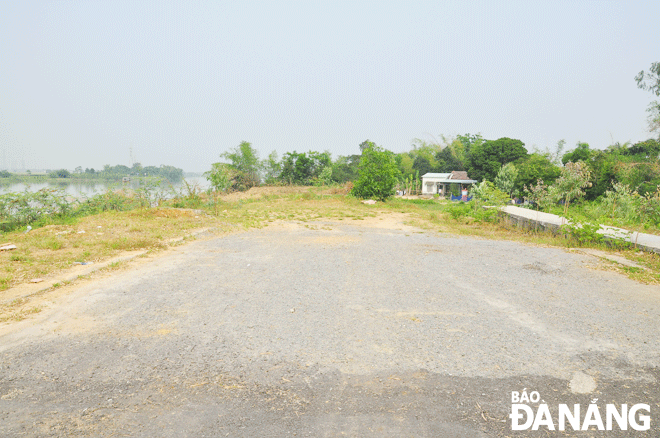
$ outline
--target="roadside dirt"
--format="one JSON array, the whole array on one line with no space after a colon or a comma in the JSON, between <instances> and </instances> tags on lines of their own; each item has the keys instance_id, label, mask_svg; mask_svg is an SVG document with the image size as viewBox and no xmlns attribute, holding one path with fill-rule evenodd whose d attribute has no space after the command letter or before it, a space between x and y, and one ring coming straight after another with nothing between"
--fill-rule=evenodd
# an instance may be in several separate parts
<instances>
[{"instance_id":1,"label":"roadside dirt","mask_svg":"<svg viewBox=\"0 0 660 438\"><path fill-rule=\"evenodd\" d=\"M0 292L0 336L8 330L8 326L25 319L33 319L40 313L45 311L59 299L92 282L109 277L126 270L137 270L146 263L151 263L154 259L169 255L181 245L193 240L217 238L220 234L210 228L201 228L192 231L185 237L170 239L166 248L158 251L126 251L102 262L86 265L76 265L69 269L47 277L40 283L24 283ZM376 217L368 216L361 220L356 220L349 218L333 222L337 224L344 223L360 227L369 227L410 232L422 232L418 229L405 224L410 220L410 215L402 213L380 212ZM295 230L301 227L300 223L284 221L276 221L267 225L269 229L286 229ZM345 236L326 236L313 239L318 243L344 242L351 240ZM260 196L268 193L267 188L255 188L253 195ZM156 213L162 217L169 217L169 211ZM281 188L277 188L277 193L281 193ZM316 224L308 227L317 228ZM226 231L220 235L228 235ZM170 213L176 215L177 211Z\"/></svg>"},{"instance_id":2,"label":"roadside dirt","mask_svg":"<svg viewBox=\"0 0 660 438\"><path fill-rule=\"evenodd\" d=\"M187 240L192 239L207 239L219 236L217 232L208 228L193 229L187 236L169 239L166 248L158 251L139 250L135 251L126 251L100 262L85 264L77 264L68 269L59 271L53 275L46 276L38 282L31 282L20 284L0 292L0 334L2 334L5 327L15 322L32 317L40 313L60 297L67 295L83 284L107 277L121 270L136 269L156 257L163 256Z\"/></svg>"}]
</instances>

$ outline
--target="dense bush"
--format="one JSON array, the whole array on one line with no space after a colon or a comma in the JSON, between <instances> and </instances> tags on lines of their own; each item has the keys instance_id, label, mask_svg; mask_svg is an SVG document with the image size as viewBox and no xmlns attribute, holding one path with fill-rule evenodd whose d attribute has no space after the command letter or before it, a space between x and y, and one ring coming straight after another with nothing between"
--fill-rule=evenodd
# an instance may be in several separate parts
<instances>
[{"instance_id":1,"label":"dense bush","mask_svg":"<svg viewBox=\"0 0 660 438\"><path fill-rule=\"evenodd\" d=\"M471 194L474 200L479 201L483 204L495 206L502 205L508 202L510 199L509 195L499 189L492 183L488 181L484 181L481 183L473 186L471 190Z\"/></svg>"},{"instance_id":2,"label":"dense bush","mask_svg":"<svg viewBox=\"0 0 660 438\"><path fill-rule=\"evenodd\" d=\"M355 182L352 192L357 198L375 198L379 200L384 201L394 194L394 188L398 181L399 173L393 154L389 151L383 149L370 142L368 147L364 148L358 167L358 178Z\"/></svg>"},{"instance_id":3,"label":"dense bush","mask_svg":"<svg viewBox=\"0 0 660 438\"><path fill-rule=\"evenodd\" d=\"M52 178L68 178L72 175L71 174L68 170L64 169L60 169L49 173L49 177Z\"/></svg>"},{"instance_id":4,"label":"dense bush","mask_svg":"<svg viewBox=\"0 0 660 438\"><path fill-rule=\"evenodd\" d=\"M121 211L153 205L160 195L151 190L146 190L139 188L129 195L124 193L109 191L99 194L87 199L73 199L61 190L44 189L34 192L7 193L0 195L0 230L6 232L11 231L30 224L43 224L62 219L80 217L111 210Z\"/></svg>"}]
</instances>

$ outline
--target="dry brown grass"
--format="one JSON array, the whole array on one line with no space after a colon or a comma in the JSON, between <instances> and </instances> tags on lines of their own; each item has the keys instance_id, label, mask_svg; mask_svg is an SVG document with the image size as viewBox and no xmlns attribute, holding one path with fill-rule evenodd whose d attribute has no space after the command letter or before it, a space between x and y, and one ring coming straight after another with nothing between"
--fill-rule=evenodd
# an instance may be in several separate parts
<instances>
[{"instance_id":1,"label":"dry brown grass","mask_svg":"<svg viewBox=\"0 0 660 438\"><path fill-rule=\"evenodd\" d=\"M99 262L105 260L122 252L140 249L155 250L164 248L169 239L183 237L195 228L219 226L217 219L193 211L163 208L137 210L126 212L108 212L83 218L70 225L51 225L35 229L28 233L20 232L7 233L2 237L3 241L11 242L17 246L17 250L0 252L0 290L38 278L43 278L69 268L76 262Z\"/></svg>"},{"instance_id":2,"label":"dry brown grass","mask_svg":"<svg viewBox=\"0 0 660 438\"><path fill-rule=\"evenodd\" d=\"M220 199L226 202L231 202L250 199L251 200L259 199L264 197L273 196L282 196L290 194L306 192L309 188L302 186L263 186L259 187L253 187L244 192L234 192L221 196Z\"/></svg>"}]
</instances>

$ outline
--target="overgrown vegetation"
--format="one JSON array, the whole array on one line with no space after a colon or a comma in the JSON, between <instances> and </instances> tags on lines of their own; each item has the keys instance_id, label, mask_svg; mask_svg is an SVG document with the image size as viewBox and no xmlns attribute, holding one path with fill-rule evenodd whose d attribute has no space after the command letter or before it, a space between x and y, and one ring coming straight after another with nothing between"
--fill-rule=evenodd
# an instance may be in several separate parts
<instances>
[{"instance_id":1,"label":"overgrown vegetation","mask_svg":"<svg viewBox=\"0 0 660 438\"><path fill-rule=\"evenodd\" d=\"M23 192L0 194L0 231L8 232L28 225L35 227L66 221L107 211L125 211L140 208L147 208L156 206L167 198L182 198L181 193L175 193L171 187L167 194L159 179L144 178L136 189L128 190L111 190L89 197L76 198L68 195L62 190L52 189L44 189L34 192L27 190ZM186 183L189 196L197 189Z\"/></svg>"},{"instance_id":2,"label":"overgrown vegetation","mask_svg":"<svg viewBox=\"0 0 660 438\"><path fill-rule=\"evenodd\" d=\"M421 176L427 173L449 173L453 171L468 171L469 178L494 182L498 188L513 198L522 197L535 203L535 208L548 208L560 202L569 215L572 203L581 201L602 202L606 192L612 190L615 184L625 184L642 196L655 192L660 182L660 141L651 139L633 144L614 144L603 150L591 149L588 143L579 142L574 149L564 153L565 142L561 139L553 150L527 152L520 140L505 138L487 141L478 135L465 134L453 138L441 137L441 141L429 143L418 139L414 140L410 151L401 153L389 152L398 171L394 187L409 194L420 194ZM220 192L243 191L263 183L271 185L328 185L355 182L359 179L360 162L373 143L368 140L359 145L360 155L341 156L333 161L329 152L287 152L280 161L276 152L271 153L266 160L259 160L257 152L250 143L244 142L231 152L221 155L228 161L213 164L212 169L205 174L215 190ZM530 192L533 187L554 187L556 193L565 193L564 197L541 199ZM580 175L586 175L577 197L573 194L574 170L579 168Z\"/></svg>"}]
</instances>

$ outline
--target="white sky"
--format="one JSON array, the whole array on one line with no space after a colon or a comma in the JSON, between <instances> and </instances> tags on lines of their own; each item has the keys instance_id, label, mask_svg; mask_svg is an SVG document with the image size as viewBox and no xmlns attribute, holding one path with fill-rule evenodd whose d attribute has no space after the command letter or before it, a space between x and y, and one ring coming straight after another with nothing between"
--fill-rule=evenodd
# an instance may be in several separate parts
<instances>
[{"instance_id":1,"label":"white sky","mask_svg":"<svg viewBox=\"0 0 660 438\"><path fill-rule=\"evenodd\" d=\"M0 165L39 168L101 167L105 164L130 164L129 146L143 165L171 164L189 171L206 171L221 153L249 140L264 159L271 150L286 151L329 150L335 156L359 153L358 145L367 138L394 152L409 150L412 139L471 133L494 139L504 136L521 139L529 149L552 147L563 137L571 149L579 139L601 149L616 141L640 141L648 138L645 109L654 96L637 88L633 76L660 60L660 1L625 1L375 2L316 2L90 1L0 1Z\"/></svg>"}]
</instances>

